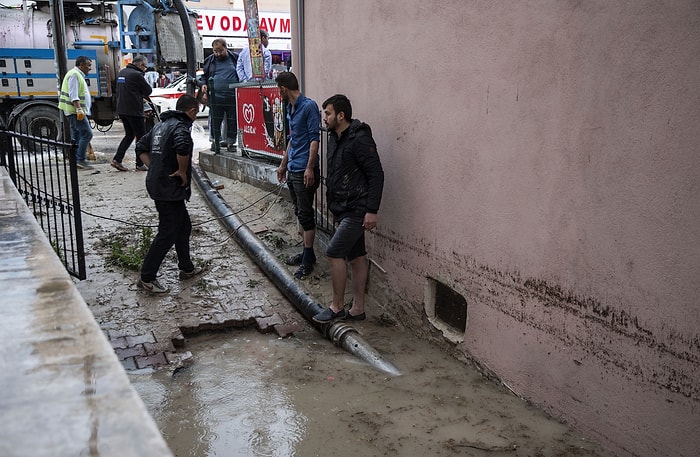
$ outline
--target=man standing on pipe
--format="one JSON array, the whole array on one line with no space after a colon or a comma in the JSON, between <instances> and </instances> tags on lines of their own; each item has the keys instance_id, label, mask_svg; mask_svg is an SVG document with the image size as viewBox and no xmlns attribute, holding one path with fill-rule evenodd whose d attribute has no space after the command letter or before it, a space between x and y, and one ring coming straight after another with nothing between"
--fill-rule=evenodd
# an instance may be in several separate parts
<instances>
[{"instance_id":1,"label":"man standing on pipe","mask_svg":"<svg viewBox=\"0 0 700 457\"><path fill-rule=\"evenodd\" d=\"M313 264L317 261L314 250L315 230L315 217L313 205L315 194L320 182L320 172L318 158L320 131L320 116L318 106L315 101L306 97L300 92L298 80L292 72L282 72L275 79L282 98L287 104L287 112L290 134L287 148L283 154L282 162L277 171L278 180L282 183L286 181L295 209L295 214L302 229L303 251L287 260L287 265L300 265L294 275L298 280L308 276L313 270Z\"/></svg>"},{"instance_id":2,"label":"man standing on pipe","mask_svg":"<svg viewBox=\"0 0 700 457\"><path fill-rule=\"evenodd\" d=\"M327 206L333 214L336 230L327 248L326 254L330 265L333 295L331 306L311 318L318 323L327 323L336 319L351 320L363 320L367 317L364 310L365 290L368 273L364 231L374 229L377 224L377 216L383 191L384 173L370 126L352 118L352 108L349 99L345 95L336 94L323 102L323 119L329 131L327 162ZM347 271L346 260L350 265L352 277L353 304L349 310L344 310L344 299Z\"/></svg>"}]
</instances>

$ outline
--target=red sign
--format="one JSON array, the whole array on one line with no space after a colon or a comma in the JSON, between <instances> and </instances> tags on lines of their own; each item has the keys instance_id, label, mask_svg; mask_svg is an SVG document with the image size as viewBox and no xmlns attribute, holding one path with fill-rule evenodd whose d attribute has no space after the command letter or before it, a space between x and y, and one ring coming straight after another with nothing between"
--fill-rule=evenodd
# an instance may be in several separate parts
<instances>
[{"instance_id":1,"label":"red sign","mask_svg":"<svg viewBox=\"0 0 700 457\"><path fill-rule=\"evenodd\" d=\"M281 157L286 147L286 137L284 133L284 123L285 115L279 90L277 86L267 87L252 86L248 87L237 87L238 130L242 133L242 144L238 145L246 152L277 157Z\"/></svg>"}]
</instances>

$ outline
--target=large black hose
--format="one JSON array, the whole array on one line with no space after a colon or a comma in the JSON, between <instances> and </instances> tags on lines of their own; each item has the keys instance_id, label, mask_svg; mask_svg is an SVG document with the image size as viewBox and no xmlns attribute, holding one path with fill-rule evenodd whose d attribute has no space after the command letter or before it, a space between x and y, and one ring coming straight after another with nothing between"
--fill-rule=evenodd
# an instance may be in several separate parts
<instances>
[{"instance_id":1,"label":"large black hose","mask_svg":"<svg viewBox=\"0 0 700 457\"><path fill-rule=\"evenodd\" d=\"M208 180L202 177L203 173L198 166L193 166L193 176L194 180L204 195L207 202L214 212L221 217L221 221L227 228L237 242L274 283L278 288L303 315L325 336L338 346L359 357L366 361L376 368L390 375L398 376L402 373L391 363L387 361L360 336L356 329L345 323L320 324L313 321L312 317L323 310L322 306L301 286L282 263L278 260L246 225L237 217L218 192L213 188Z\"/></svg>"},{"instance_id":2,"label":"large black hose","mask_svg":"<svg viewBox=\"0 0 700 457\"><path fill-rule=\"evenodd\" d=\"M187 56L187 75L186 94L194 96L195 92L194 88L196 79L197 61L197 52L195 47L194 34L195 32L192 28L188 15L186 7L184 5L183 0L173 0L173 5L176 9L181 20L184 35L186 56Z\"/></svg>"}]
</instances>

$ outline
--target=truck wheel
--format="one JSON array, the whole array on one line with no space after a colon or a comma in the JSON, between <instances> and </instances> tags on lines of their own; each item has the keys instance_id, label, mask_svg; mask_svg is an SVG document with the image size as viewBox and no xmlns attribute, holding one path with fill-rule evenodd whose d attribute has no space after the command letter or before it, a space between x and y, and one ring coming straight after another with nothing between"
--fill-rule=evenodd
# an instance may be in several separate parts
<instances>
[{"instance_id":1,"label":"truck wheel","mask_svg":"<svg viewBox=\"0 0 700 457\"><path fill-rule=\"evenodd\" d=\"M61 141L63 136L61 121L61 113L58 108L45 105L28 106L12 119L12 126L15 131L21 132L35 137L57 141ZM22 144L27 151L32 152L41 152L40 144L30 140L23 140Z\"/></svg>"}]
</instances>

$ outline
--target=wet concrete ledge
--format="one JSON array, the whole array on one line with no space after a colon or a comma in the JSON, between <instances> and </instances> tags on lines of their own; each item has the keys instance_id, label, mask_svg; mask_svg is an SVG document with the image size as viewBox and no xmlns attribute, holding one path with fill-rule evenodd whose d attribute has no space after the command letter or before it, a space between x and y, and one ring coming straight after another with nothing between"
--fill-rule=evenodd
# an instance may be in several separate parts
<instances>
[{"instance_id":1,"label":"wet concrete ledge","mask_svg":"<svg viewBox=\"0 0 700 457\"><path fill-rule=\"evenodd\" d=\"M277 189L278 183L276 171L278 164L275 164L261 156L260 158L253 158L243 157L240 152L222 152L218 154L208 151L201 151L199 154L199 165L202 170L252 185L267 191L272 191ZM286 186L282 189L282 194L289 198L289 193Z\"/></svg>"},{"instance_id":2,"label":"wet concrete ledge","mask_svg":"<svg viewBox=\"0 0 700 457\"><path fill-rule=\"evenodd\" d=\"M43 457L91 455L129 457L147 457L172 456L155 423L128 379L113 350L69 276L48 242L42 230L16 190L5 169L0 166L0 286L4 292L0 305L0 392L0 455L4 457L25 456Z\"/></svg>"}]
</instances>

